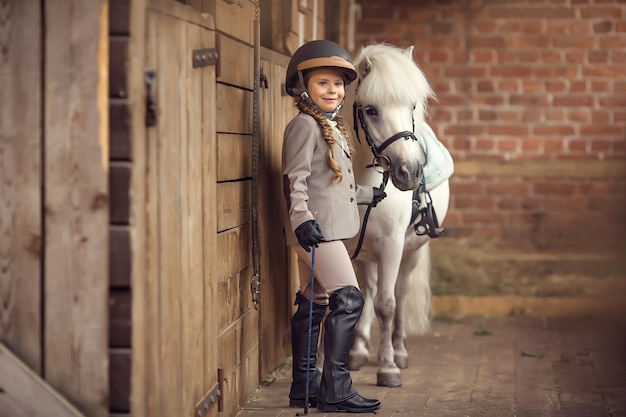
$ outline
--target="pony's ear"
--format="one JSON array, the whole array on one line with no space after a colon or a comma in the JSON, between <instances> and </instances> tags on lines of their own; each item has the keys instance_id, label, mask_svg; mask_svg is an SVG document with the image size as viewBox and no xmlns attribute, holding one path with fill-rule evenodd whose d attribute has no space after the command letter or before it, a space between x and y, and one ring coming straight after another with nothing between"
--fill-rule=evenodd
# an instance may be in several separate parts
<instances>
[{"instance_id":1,"label":"pony's ear","mask_svg":"<svg viewBox=\"0 0 626 417\"><path fill-rule=\"evenodd\" d=\"M359 65L358 70L361 76L361 77L365 77L371 70L372 66L372 63L369 57L367 57L361 61Z\"/></svg>"},{"instance_id":2,"label":"pony's ear","mask_svg":"<svg viewBox=\"0 0 626 417\"><path fill-rule=\"evenodd\" d=\"M411 59L413 59L413 51L414 47L413 45L408 47L404 50L405 55Z\"/></svg>"}]
</instances>

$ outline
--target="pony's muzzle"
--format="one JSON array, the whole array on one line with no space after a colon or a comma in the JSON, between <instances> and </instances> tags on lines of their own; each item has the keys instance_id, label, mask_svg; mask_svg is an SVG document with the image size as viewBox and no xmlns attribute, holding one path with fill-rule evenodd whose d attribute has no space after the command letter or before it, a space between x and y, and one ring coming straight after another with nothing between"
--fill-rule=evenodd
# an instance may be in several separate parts
<instances>
[{"instance_id":1,"label":"pony's muzzle","mask_svg":"<svg viewBox=\"0 0 626 417\"><path fill-rule=\"evenodd\" d=\"M417 188L423 175L423 167L421 163L410 163L406 161L400 161L391 172L392 181L397 188L404 191L413 190Z\"/></svg>"}]
</instances>

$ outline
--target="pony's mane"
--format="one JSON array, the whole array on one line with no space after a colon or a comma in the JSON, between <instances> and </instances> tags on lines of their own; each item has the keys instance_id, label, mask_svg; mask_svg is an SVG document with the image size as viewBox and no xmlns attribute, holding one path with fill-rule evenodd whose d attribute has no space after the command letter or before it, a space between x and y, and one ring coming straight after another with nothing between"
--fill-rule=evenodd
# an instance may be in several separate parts
<instances>
[{"instance_id":1,"label":"pony's mane","mask_svg":"<svg viewBox=\"0 0 626 417\"><path fill-rule=\"evenodd\" d=\"M355 94L355 101L361 103L375 103L381 105L391 105L412 104L416 105L416 111L421 109L425 113L427 99L435 95L421 70L412 58L412 48L402 49L386 43L368 45L361 50L354 62L360 74L360 83Z\"/></svg>"}]
</instances>

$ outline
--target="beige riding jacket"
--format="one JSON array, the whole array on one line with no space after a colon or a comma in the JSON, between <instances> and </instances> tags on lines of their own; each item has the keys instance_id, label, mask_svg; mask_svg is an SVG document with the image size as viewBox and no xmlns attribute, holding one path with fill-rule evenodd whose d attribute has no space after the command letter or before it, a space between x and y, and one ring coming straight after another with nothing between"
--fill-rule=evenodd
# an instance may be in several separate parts
<instances>
[{"instance_id":1,"label":"beige riding jacket","mask_svg":"<svg viewBox=\"0 0 626 417\"><path fill-rule=\"evenodd\" d=\"M347 144L333 121L328 121L334 128L336 142L333 146L333 156L340 166L343 177L339 183L333 183L333 173L328 165L326 157L328 146L315 119L308 114L300 113L285 127L282 160L283 184L288 215L285 220L286 241L288 245L298 244L294 231L303 222L314 219L314 213L317 212L317 221L326 241L352 238L359 232L360 220L357 204L370 204L373 199L373 188L356 186L351 157Z\"/></svg>"}]
</instances>

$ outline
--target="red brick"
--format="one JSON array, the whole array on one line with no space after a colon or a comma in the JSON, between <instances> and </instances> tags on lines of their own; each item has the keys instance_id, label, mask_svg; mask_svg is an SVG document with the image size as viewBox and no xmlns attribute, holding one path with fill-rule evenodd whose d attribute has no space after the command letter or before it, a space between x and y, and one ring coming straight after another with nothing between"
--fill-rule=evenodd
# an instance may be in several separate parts
<instances>
[{"instance_id":1,"label":"red brick","mask_svg":"<svg viewBox=\"0 0 626 417\"><path fill-rule=\"evenodd\" d=\"M591 91L595 93L606 92L612 92L610 91L616 92L618 92L612 89L611 90L610 81L606 80L591 80Z\"/></svg>"},{"instance_id":2,"label":"red brick","mask_svg":"<svg viewBox=\"0 0 626 417\"><path fill-rule=\"evenodd\" d=\"M452 112L449 110L438 108L430 111L430 117L433 121L438 122L442 122L451 121L452 119Z\"/></svg>"},{"instance_id":3,"label":"red brick","mask_svg":"<svg viewBox=\"0 0 626 417\"><path fill-rule=\"evenodd\" d=\"M432 51L428 51L428 62L435 63L444 63L449 62L450 59L449 52L445 50L436 50Z\"/></svg>"},{"instance_id":4,"label":"red brick","mask_svg":"<svg viewBox=\"0 0 626 417\"><path fill-rule=\"evenodd\" d=\"M480 92L493 92L494 90L494 85L493 81L489 80L478 80L476 86L477 91Z\"/></svg>"},{"instance_id":5,"label":"red brick","mask_svg":"<svg viewBox=\"0 0 626 417\"><path fill-rule=\"evenodd\" d=\"M544 63L559 63L563 62L563 54L561 51L553 50L544 50L542 51L541 52L541 58Z\"/></svg>"},{"instance_id":6,"label":"red brick","mask_svg":"<svg viewBox=\"0 0 626 417\"><path fill-rule=\"evenodd\" d=\"M569 151L574 152L587 152L588 150L589 141L588 140L580 139L571 139L567 141L567 147Z\"/></svg>"},{"instance_id":7,"label":"red brick","mask_svg":"<svg viewBox=\"0 0 626 417\"><path fill-rule=\"evenodd\" d=\"M568 121L577 122L589 122L590 120L590 114L588 109L582 108L580 109L572 109L567 111L567 119Z\"/></svg>"},{"instance_id":8,"label":"red brick","mask_svg":"<svg viewBox=\"0 0 626 417\"><path fill-rule=\"evenodd\" d=\"M489 125L488 128L488 132L490 135L503 136L524 136L529 134L529 126L525 125L501 125L503 126L495 125Z\"/></svg>"},{"instance_id":9,"label":"red brick","mask_svg":"<svg viewBox=\"0 0 626 417\"><path fill-rule=\"evenodd\" d=\"M607 20L599 22L593 24L593 29L594 33L607 33L612 31L613 29L614 23L611 21L605 21Z\"/></svg>"},{"instance_id":10,"label":"red brick","mask_svg":"<svg viewBox=\"0 0 626 417\"><path fill-rule=\"evenodd\" d=\"M516 152L518 148L518 141L513 139L501 139L497 141L497 150L500 152Z\"/></svg>"},{"instance_id":11,"label":"red brick","mask_svg":"<svg viewBox=\"0 0 626 417\"><path fill-rule=\"evenodd\" d=\"M618 78L623 77L626 72L626 65L595 65L592 67L582 67L582 75L585 77L605 77Z\"/></svg>"},{"instance_id":12,"label":"red brick","mask_svg":"<svg viewBox=\"0 0 626 417\"><path fill-rule=\"evenodd\" d=\"M470 150L471 148L471 143L469 139L465 138L460 138L456 137L451 139L451 149L459 151L464 150Z\"/></svg>"},{"instance_id":13,"label":"red brick","mask_svg":"<svg viewBox=\"0 0 626 417\"><path fill-rule=\"evenodd\" d=\"M612 149L612 141L606 140L601 140L595 139L590 142L591 146L591 151L594 152L606 152Z\"/></svg>"},{"instance_id":14,"label":"red brick","mask_svg":"<svg viewBox=\"0 0 626 417\"><path fill-rule=\"evenodd\" d=\"M501 198L498 203L498 208L502 210L510 210L519 209L519 204L518 200L511 198Z\"/></svg>"},{"instance_id":15,"label":"red brick","mask_svg":"<svg viewBox=\"0 0 626 417\"><path fill-rule=\"evenodd\" d=\"M529 79L524 79L526 80L522 80L522 92L527 93L534 93L543 91L543 87L544 85L543 81L539 80Z\"/></svg>"},{"instance_id":16,"label":"red brick","mask_svg":"<svg viewBox=\"0 0 626 417\"><path fill-rule=\"evenodd\" d=\"M494 106L499 106L505 104L505 97L498 95L477 95L470 97L470 103L477 106L485 105Z\"/></svg>"},{"instance_id":17,"label":"red brick","mask_svg":"<svg viewBox=\"0 0 626 417\"><path fill-rule=\"evenodd\" d=\"M474 150L479 151L490 151L494 149L494 141L491 139L477 139L475 142Z\"/></svg>"},{"instance_id":18,"label":"red brick","mask_svg":"<svg viewBox=\"0 0 626 417\"><path fill-rule=\"evenodd\" d=\"M517 80L499 80L498 82L497 80L498 90L499 90L503 92L520 92L520 89L519 84Z\"/></svg>"},{"instance_id":19,"label":"red brick","mask_svg":"<svg viewBox=\"0 0 626 417\"><path fill-rule=\"evenodd\" d=\"M603 37L599 38L599 48L622 48L626 47L626 37L622 35L615 36L611 36Z\"/></svg>"},{"instance_id":20,"label":"red brick","mask_svg":"<svg viewBox=\"0 0 626 417\"><path fill-rule=\"evenodd\" d=\"M589 62L590 63L604 63L608 62L609 58L609 51L605 49L601 49L603 50L591 50L587 52L588 56L587 58Z\"/></svg>"},{"instance_id":21,"label":"red brick","mask_svg":"<svg viewBox=\"0 0 626 417\"><path fill-rule=\"evenodd\" d=\"M444 129L444 135L480 135L485 133L486 131L484 126L475 125L467 124L456 124L448 126Z\"/></svg>"},{"instance_id":22,"label":"red brick","mask_svg":"<svg viewBox=\"0 0 626 417\"><path fill-rule=\"evenodd\" d=\"M613 90L613 92L618 93L626 93L626 81L615 80L613 84L614 85Z\"/></svg>"},{"instance_id":23,"label":"red brick","mask_svg":"<svg viewBox=\"0 0 626 417\"><path fill-rule=\"evenodd\" d=\"M592 6L588 7L580 7L580 15L583 19L608 18L618 19L623 17L622 8L616 7L605 7Z\"/></svg>"},{"instance_id":24,"label":"red brick","mask_svg":"<svg viewBox=\"0 0 626 417\"><path fill-rule=\"evenodd\" d=\"M451 195L455 196L459 195L481 195L484 193L484 189L482 183L471 182L467 181L462 181L456 178L456 180L450 183Z\"/></svg>"},{"instance_id":25,"label":"red brick","mask_svg":"<svg viewBox=\"0 0 626 417\"><path fill-rule=\"evenodd\" d=\"M572 93L583 93L588 92L588 81L586 80L572 80L570 81L569 92Z\"/></svg>"},{"instance_id":26,"label":"red brick","mask_svg":"<svg viewBox=\"0 0 626 417\"><path fill-rule=\"evenodd\" d=\"M556 106L563 106L567 107L578 106L589 106L593 105L594 100L592 96L586 95L579 95L575 96L567 95L562 96L555 96L553 99L553 104Z\"/></svg>"},{"instance_id":27,"label":"red brick","mask_svg":"<svg viewBox=\"0 0 626 417\"><path fill-rule=\"evenodd\" d=\"M544 95L530 95L511 95L509 101L510 105L535 106L546 106L548 103L548 98Z\"/></svg>"},{"instance_id":28,"label":"red brick","mask_svg":"<svg viewBox=\"0 0 626 417\"><path fill-rule=\"evenodd\" d=\"M471 29L473 33L481 34L488 34L497 33L498 27L497 23L492 20L483 20L475 22L471 25Z\"/></svg>"},{"instance_id":29,"label":"red brick","mask_svg":"<svg viewBox=\"0 0 626 417\"><path fill-rule=\"evenodd\" d=\"M454 195L452 199L452 207L459 210L462 210L475 207L475 198L473 197L461 196Z\"/></svg>"},{"instance_id":30,"label":"red brick","mask_svg":"<svg viewBox=\"0 0 626 417\"><path fill-rule=\"evenodd\" d=\"M501 19L536 19L540 17L544 19L573 19L576 17L574 9L569 7L512 7L502 6L489 9L488 16Z\"/></svg>"},{"instance_id":31,"label":"red brick","mask_svg":"<svg viewBox=\"0 0 626 417\"><path fill-rule=\"evenodd\" d=\"M553 65L551 66L546 66L533 68L532 75L539 78L562 77L571 79L578 76L578 69L575 67L567 65Z\"/></svg>"},{"instance_id":32,"label":"red brick","mask_svg":"<svg viewBox=\"0 0 626 417\"><path fill-rule=\"evenodd\" d=\"M486 185L486 193L490 194L494 194L500 196L528 196L530 189L530 185L525 182L521 182L505 181L507 182L491 183Z\"/></svg>"},{"instance_id":33,"label":"red brick","mask_svg":"<svg viewBox=\"0 0 626 417\"><path fill-rule=\"evenodd\" d=\"M542 121L544 116L544 112L542 110L530 107L529 107L522 109L522 121L525 122L537 122Z\"/></svg>"},{"instance_id":34,"label":"red brick","mask_svg":"<svg viewBox=\"0 0 626 417\"><path fill-rule=\"evenodd\" d=\"M494 51L490 50L484 50L472 50L470 53L470 62L478 64L493 63L495 56Z\"/></svg>"},{"instance_id":35,"label":"red brick","mask_svg":"<svg viewBox=\"0 0 626 417\"><path fill-rule=\"evenodd\" d=\"M524 139L521 144L522 146L522 151L525 152L537 152L541 150L542 149L543 141L535 139Z\"/></svg>"},{"instance_id":36,"label":"red brick","mask_svg":"<svg viewBox=\"0 0 626 417\"><path fill-rule=\"evenodd\" d=\"M538 182L533 185L533 192L537 194L558 195L572 195L576 191L576 187L574 185L554 181L556 182Z\"/></svg>"},{"instance_id":37,"label":"red brick","mask_svg":"<svg viewBox=\"0 0 626 417\"><path fill-rule=\"evenodd\" d=\"M546 91L551 93L558 92L562 92L566 90L567 85L565 81L561 80L550 80L546 81Z\"/></svg>"},{"instance_id":38,"label":"red brick","mask_svg":"<svg viewBox=\"0 0 626 417\"><path fill-rule=\"evenodd\" d=\"M618 137L623 134L624 130L624 126L606 125L596 125L594 126L582 126L580 129L580 134L583 136L611 136Z\"/></svg>"},{"instance_id":39,"label":"red brick","mask_svg":"<svg viewBox=\"0 0 626 417\"><path fill-rule=\"evenodd\" d=\"M533 132L535 135L550 136L557 136L572 135L575 133L573 127L570 125L538 125L533 128Z\"/></svg>"},{"instance_id":40,"label":"red brick","mask_svg":"<svg viewBox=\"0 0 626 417\"><path fill-rule=\"evenodd\" d=\"M546 139L544 142L544 151L547 152L561 152L563 149L563 140L559 139Z\"/></svg>"},{"instance_id":41,"label":"red brick","mask_svg":"<svg viewBox=\"0 0 626 417\"><path fill-rule=\"evenodd\" d=\"M474 121L474 111L470 109L466 110L458 110L456 113L456 118L457 122L462 122L460 123L466 122L470 122Z\"/></svg>"},{"instance_id":42,"label":"red brick","mask_svg":"<svg viewBox=\"0 0 626 417\"><path fill-rule=\"evenodd\" d=\"M604 97L600 97L598 100L600 106L603 107L614 107L612 108L621 107L626 107L626 96L620 95L621 96Z\"/></svg>"},{"instance_id":43,"label":"red brick","mask_svg":"<svg viewBox=\"0 0 626 417\"><path fill-rule=\"evenodd\" d=\"M506 219L505 214L499 211L464 211L462 214L463 220L464 222L471 223L490 224L488 225L501 224L506 223Z\"/></svg>"},{"instance_id":44,"label":"red brick","mask_svg":"<svg viewBox=\"0 0 626 417\"><path fill-rule=\"evenodd\" d=\"M626 111L616 111L614 116L615 118L615 122L626 122Z\"/></svg>"},{"instance_id":45,"label":"red brick","mask_svg":"<svg viewBox=\"0 0 626 417\"><path fill-rule=\"evenodd\" d=\"M475 203L476 208L480 209L481 210L494 210L498 207L494 198L490 198L485 196L481 196L481 198L476 199L476 205Z\"/></svg>"},{"instance_id":46,"label":"red brick","mask_svg":"<svg viewBox=\"0 0 626 417\"><path fill-rule=\"evenodd\" d=\"M509 77L522 78L531 76L533 72L532 68L527 66L500 66L498 67L492 67L490 70L490 75L498 77Z\"/></svg>"},{"instance_id":47,"label":"red brick","mask_svg":"<svg viewBox=\"0 0 626 417\"><path fill-rule=\"evenodd\" d=\"M607 124L611 122L611 116L612 112L608 110L593 110L591 113L591 121L593 124L597 124L601 125L603 124Z\"/></svg>"},{"instance_id":48,"label":"red brick","mask_svg":"<svg viewBox=\"0 0 626 417\"><path fill-rule=\"evenodd\" d=\"M502 48L506 46L505 38L501 36L468 36L465 41L468 48Z\"/></svg>"},{"instance_id":49,"label":"red brick","mask_svg":"<svg viewBox=\"0 0 626 417\"><path fill-rule=\"evenodd\" d=\"M497 120L497 116L496 111L492 110L479 110L478 113L478 120L483 121L492 121Z\"/></svg>"}]
</instances>

